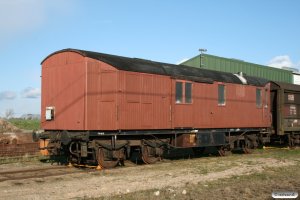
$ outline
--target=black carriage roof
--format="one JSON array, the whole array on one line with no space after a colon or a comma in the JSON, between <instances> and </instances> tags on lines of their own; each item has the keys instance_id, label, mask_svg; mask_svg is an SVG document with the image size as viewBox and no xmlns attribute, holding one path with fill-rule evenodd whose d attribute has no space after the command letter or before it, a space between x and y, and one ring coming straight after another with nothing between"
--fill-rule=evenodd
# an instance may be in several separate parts
<instances>
[{"instance_id":1,"label":"black carriage roof","mask_svg":"<svg viewBox=\"0 0 300 200\"><path fill-rule=\"evenodd\" d=\"M164 75L179 79L188 80L198 82L213 83L214 81L241 84L243 84L241 80L235 75L230 73L210 70L180 65L171 64L142 59L136 58L131 58L113 55L82 50L74 49L62 49L64 50L57 51L51 54L42 61L42 63L48 58L53 55L58 53L65 52L75 52L80 54L85 57L88 57L94 59L99 60L111 65L117 69L126 71L130 71L146 73ZM264 86L269 81L265 79L243 75L246 80L248 85L260 86Z\"/></svg>"},{"instance_id":2,"label":"black carriage roof","mask_svg":"<svg viewBox=\"0 0 300 200\"><path fill-rule=\"evenodd\" d=\"M276 81L272 81L271 88L272 90L281 89L286 91L290 91L299 93L300 91L300 85L293 84L289 83L285 83Z\"/></svg>"}]
</instances>

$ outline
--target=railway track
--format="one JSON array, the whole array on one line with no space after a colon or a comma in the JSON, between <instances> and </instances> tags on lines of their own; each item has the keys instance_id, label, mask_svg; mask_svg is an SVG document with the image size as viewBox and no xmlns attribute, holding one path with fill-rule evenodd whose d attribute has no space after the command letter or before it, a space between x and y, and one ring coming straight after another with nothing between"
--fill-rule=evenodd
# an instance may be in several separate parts
<instances>
[{"instance_id":1,"label":"railway track","mask_svg":"<svg viewBox=\"0 0 300 200\"><path fill-rule=\"evenodd\" d=\"M20 170L4 171L0 172L0 182L8 181L13 180L22 180L36 178L44 178L54 176L55 176L78 173L85 173L89 171L89 169L85 169L63 166L53 166L49 167L40 168L28 169Z\"/></svg>"},{"instance_id":2,"label":"railway track","mask_svg":"<svg viewBox=\"0 0 300 200\"><path fill-rule=\"evenodd\" d=\"M70 174L81 173L90 173L97 172L97 166L85 165L77 165L75 164L70 167L70 166L63 165L57 166L52 166L40 168L23 169L19 170L15 170L1 171L0 174L0 182L10 181L15 180L24 180L28 179L45 178L53 176L57 176ZM125 160L123 165L122 168L141 166L143 165L141 160L133 161ZM170 160L165 158L163 162L170 162ZM111 170L115 170L113 169L108 169Z\"/></svg>"}]
</instances>

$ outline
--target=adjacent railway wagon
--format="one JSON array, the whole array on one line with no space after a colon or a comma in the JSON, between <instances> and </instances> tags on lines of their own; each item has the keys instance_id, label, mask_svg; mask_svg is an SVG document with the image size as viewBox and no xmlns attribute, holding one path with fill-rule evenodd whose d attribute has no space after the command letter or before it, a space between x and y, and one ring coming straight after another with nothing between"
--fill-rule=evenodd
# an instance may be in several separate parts
<instances>
[{"instance_id":1,"label":"adjacent railway wagon","mask_svg":"<svg viewBox=\"0 0 300 200\"><path fill-rule=\"evenodd\" d=\"M292 147L300 144L300 86L292 84L276 82L271 82L271 98L272 128L276 134L271 138L274 142L284 144L288 143Z\"/></svg>"},{"instance_id":2,"label":"adjacent railway wagon","mask_svg":"<svg viewBox=\"0 0 300 200\"><path fill-rule=\"evenodd\" d=\"M70 162L81 163L96 163L105 168L114 166L135 154L139 154L145 163L153 163L159 160L166 149L179 148L192 148L196 151L209 146L214 146L222 156L226 150L241 149L247 152L265 142L271 141L272 130L272 113L270 103L276 104L278 98L271 98L271 83L264 79L247 76L241 73L233 74L164 63L135 58L131 58L74 49L66 49L52 53L42 61L42 117L41 121L42 127L45 131L40 138L49 140L48 148L52 154L64 153L68 158ZM272 91L276 90L272 85Z\"/></svg>"}]
</instances>

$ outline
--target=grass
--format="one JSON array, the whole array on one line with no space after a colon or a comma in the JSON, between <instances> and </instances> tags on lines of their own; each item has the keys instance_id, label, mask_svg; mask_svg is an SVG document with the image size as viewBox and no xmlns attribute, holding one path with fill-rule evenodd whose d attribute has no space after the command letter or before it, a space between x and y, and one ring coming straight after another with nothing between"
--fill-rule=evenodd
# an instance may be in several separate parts
<instances>
[{"instance_id":1,"label":"grass","mask_svg":"<svg viewBox=\"0 0 300 200\"><path fill-rule=\"evenodd\" d=\"M172 165L168 166L169 169L178 168L193 169L196 173L205 175L207 173L211 173L228 169L242 164L248 166L254 166L258 164L255 160L256 158L260 158L259 162L264 162L263 159L268 158L278 159L278 161L292 161L296 164L282 167L276 167L276 162L273 166L265 167L263 171L250 174L242 175L237 174L228 178L224 178L211 181L200 182L196 184L188 183L178 188L170 186L163 188L158 188L134 192L130 192L126 194L120 194L108 197L90 198L82 198L85 199L101 200L110 199L123 199L128 200L137 199L141 200L172 199L253 199L272 199L271 195L274 190L283 190L300 192L300 149L291 150L279 149L270 149L266 150L258 150L250 155L236 155L224 157L201 158L197 159L172 161ZM146 170L165 170L160 168L164 166L159 164L150 167Z\"/></svg>"},{"instance_id":2,"label":"grass","mask_svg":"<svg viewBox=\"0 0 300 200\"><path fill-rule=\"evenodd\" d=\"M48 156L34 155L26 155L22 156L8 157L0 157L0 165L3 164L17 163L34 162L38 163L44 161L44 160L48 160L49 158Z\"/></svg>"},{"instance_id":3,"label":"grass","mask_svg":"<svg viewBox=\"0 0 300 200\"><path fill-rule=\"evenodd\" d=\"M32 120L20 119L9 119L8 121L12 124L20 129L29 130L36 130L40 129L40 120L35 120L37 119Z\"/></svg>"}]
</instances>

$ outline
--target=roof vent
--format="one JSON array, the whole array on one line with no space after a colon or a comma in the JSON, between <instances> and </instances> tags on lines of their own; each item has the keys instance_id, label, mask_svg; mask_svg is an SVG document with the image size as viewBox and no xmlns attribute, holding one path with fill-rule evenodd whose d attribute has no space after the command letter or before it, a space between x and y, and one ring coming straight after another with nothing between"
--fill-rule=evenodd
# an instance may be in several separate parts
<instances>
[{"instance_id":1,"label":"roof vent","mask_svg":"<svg viewBox=\"0 0 300 200\"><path fill-rule=\"evenodd\" d=\"M247 84L247 81L245 77L244 76L243 72L239 72L235 74L234 74L238 79L239 77L239 79L242 83L243 84Z\"/></svg>"}]
</instances>

